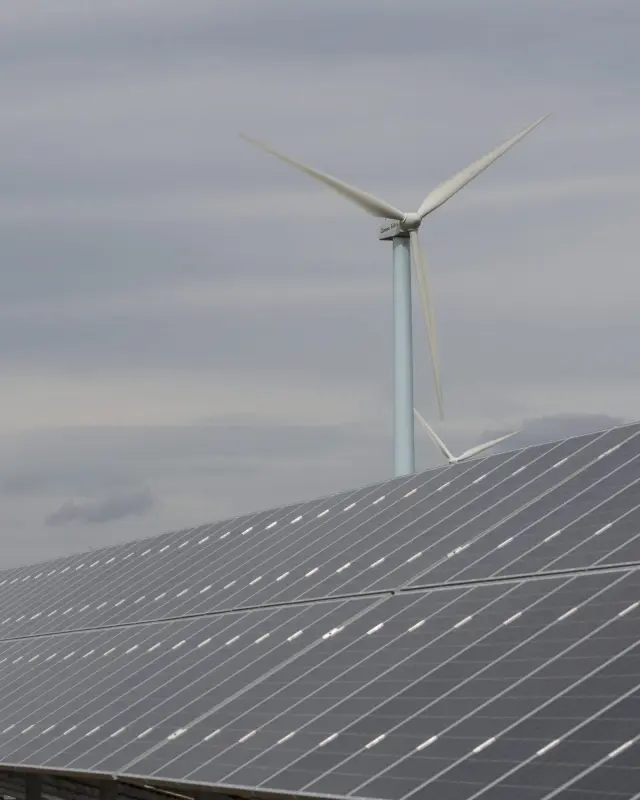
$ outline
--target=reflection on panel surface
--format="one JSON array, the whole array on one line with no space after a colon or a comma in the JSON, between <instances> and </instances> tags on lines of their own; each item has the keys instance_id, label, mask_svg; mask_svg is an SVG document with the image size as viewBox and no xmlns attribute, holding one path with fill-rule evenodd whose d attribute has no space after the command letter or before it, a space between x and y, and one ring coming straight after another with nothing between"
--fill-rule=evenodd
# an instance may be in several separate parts
<instances>
[{"instance_id":1,"label":"reflection on panel surface","mask_svg":"<svg viewBox=\"0 0 640 800\"><path fill-rule=\"evenodd\" d=\"M532 781L540 762L545 780L559 770L576 781L586 766L640 736L640 569L597 572L434 589L376 598L343 600L227 613L218 616L3 642L2 694L4 702L0 749L5 763L138 775L230 786L256 786L280 791L396 798L429 791L479 775L493 775L492 781L544 791L545 783Z\"/></svg>"},{"instance_id":2,"label":"reflection on panel surface","mask_svg":"<svg viewBox=\"0 0 640 800\"><path fill-rule=\"evenodd\" d=\"M143 751L151 743L180 728L182 722L196 717L205 708L217 705L296 654L371 601L355 599L346 604L342 601L232 613L211 617L43 637L3 643L1 660L7 665L0 677L0 692L3 702L0 748L2 761L67 766L76 754L84 754L85 761L110 746L118 750L122 741L130 755L138 742Z\"/></svg>"},{"instance_id":3,"label":"reflection on panel surface","mask_svg":"<svg viewBox=\"0 0 640 800\"><path fill-rule=\"evenodd\" d=\"M0 638L167 619L259 605L384 590L409 584L418 585L477 580L495 575L519 574L592 565L606 559L628 564L637 544L613 539L640 513L638 425L626 427L477 460L319 500L260 513L58 561L0 573ZM575 529L591 541L577 551L568 532ZM596 541L607 524L607 534Z\"/></svg>"},{"instance_id":4,"label":"reflection on panel surface","mask_svg":"<svg viewBox=\"0 0 640 800\"><path fill-rule=\"evenodd\" d=\"M631 426L496 455L337 495L0 574L0 764L125 775L303 795L375 798L520 798L635 798L640 789L640 427Z\"/></svg>"}]
</instances>

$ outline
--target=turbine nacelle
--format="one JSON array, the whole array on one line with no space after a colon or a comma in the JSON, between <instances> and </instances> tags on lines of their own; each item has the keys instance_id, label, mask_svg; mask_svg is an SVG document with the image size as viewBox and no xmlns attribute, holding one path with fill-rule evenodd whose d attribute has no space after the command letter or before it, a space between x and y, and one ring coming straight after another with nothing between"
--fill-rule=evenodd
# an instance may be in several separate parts
<instances>
[{"instance_id":1,"label":"turbine nacelle","mask_svg":"<svg viewBox=\"0 0 640 800\"><path fill-rule=\"evenodd\" d=\"M398 237L408 237L409 233L403 226L402 221L390 220L386 220L379 230L379 240L385 241L386 240L391 240Z\"/></svg>"},{"instance_id":2,"label":"turbine nacelle","mask_svg":"<svg viewBox=\"0 0 640 800\"><path fill-rule=\"evenodd\" d=\"M401 220L387 219L379 230L379 240L390 240L397 237L407 237L411 231L417 231L423 219L415 212L411 212L403 215Z\"/></svg>"}]
</instances>

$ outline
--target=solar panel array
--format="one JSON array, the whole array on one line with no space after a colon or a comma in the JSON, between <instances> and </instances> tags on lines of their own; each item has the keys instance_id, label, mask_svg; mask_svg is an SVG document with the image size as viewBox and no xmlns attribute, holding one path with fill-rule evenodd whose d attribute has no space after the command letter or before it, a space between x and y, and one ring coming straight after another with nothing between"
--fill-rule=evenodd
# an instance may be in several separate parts
<instances>
[{"instance_id":1,"label":"solar panel array","mask_svg":"<svg viewBox=\"0 0 640 800\"><path fill-rule=\"evenodd\" d=\"M640 425L629 426L449 466L334 496L38 565L0 572L0 765L131 776L218 787L316 796L466 800L473 798L627 798L640 797Z\"/></svg>"}]
</instances>

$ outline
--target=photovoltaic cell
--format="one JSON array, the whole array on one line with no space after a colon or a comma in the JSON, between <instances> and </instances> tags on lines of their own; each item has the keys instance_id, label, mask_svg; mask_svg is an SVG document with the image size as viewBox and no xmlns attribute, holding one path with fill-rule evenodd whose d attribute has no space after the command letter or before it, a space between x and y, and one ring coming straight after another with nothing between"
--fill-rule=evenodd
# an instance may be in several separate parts
<instances>
[{"instance_id":1,"label":"photovoltaic cell","mask_svg":"<svg viewBox=\"0 0 640 800\"><path fill-rule=\"evenodd\" d=\"M297 506L289 507L162 537L160 541L149 540L78 557L51 569L38 569L27 584L22 577L16 587L8 575L0 577L0 592L7 586L14 596L0 596L3 617L0 621L0 636L6 637L170 618L260 604L258 596L267 580L262 566L277 564L287 547L302 548L305 536L314 540L335 527L336 521L348 527L350 520L364 513L376 513L378 509L379 486ZM291 573L278 581L283 571L271 566L272 594L276 597ZM385 484L385 491L392 491L395 483L407 483L414 479L403 479Z\"/></svg>"},{"instance_id":2,"label":"photovoltaic cell","mask_svg":"<svg viewBox=\"0 0 640 800\"><path fill-rule=\"evenodd\" d=\"M473 798L640 798L640 491L640 425L631 426L482 458L357 490L0 574L0 764L196 783L217 788L387 800Z\"/></svg>"},{"instance_id":3,"label":"photovoltaic cell","mask_svg":"<svg viewBox=\"0 0 640 800\"><path fill-rule=\"evenodd\" d=\"M446 545L451 548L444 556L442 547L432 563L412 584L423 585L483 579L503 574L534 574L558 557L567 553L568 545L573 546L590 536L589 524L594 533L617 518L616 502L606 502L617 492L622 511L627 510L635 495L640 505L640 490L637 484L640 476L640 445L637 426L622 429L617 429L597 438L571 454L565 450L560 461L556 461L540 477L536 476L526 484L526 500L516 509L513 504L508 507L508 514L490 509L488 518L483 514L476 519L473 530L459 529ZM563 569L579 567L580 563L565 557ZM565 536L564 531L571 527L573 535Z\"/></svg>"},{"instance_id":4,"label":"photovoltaic cell","mask_svg":"<svg viewBox=\"0 0 640 800\"><path fill-rule=\"evenodd\" d=\"M630 584L623 588L624 579L603 589L591 584L594 597L583 611L589 622L582 626L561 617L585 599L588 588L578 580L562 586L532 608L532 627L525 627L525 614L505 627L504 622L514 615L496 618L491 612L479 631L480 614L440 640L450 658L437 655L435 666L428 658L429 644L417 663L420 667L399 693L395 693L376 711L374 720L367 713L341 730L333 753L322 752L323 775L298 785L299 790L379 797L371 776L384 772L385 781L399 777L406 782L411 775L422 785L493 737L498 738L506 728L534 712L553 693L567 692L578 679L570 668L563 669L562 659L571 659L573 650L586 660L581 665L596 670L637 642L637 625L631 624L630 636L619 637L615 654L602 645L618 612L627 607ZM319 771L315 754L303 755L264 782L272 788L291 788L291 782ZM538 739L544 743L552 740L558 731L552 721L538 726ZM519 608L508 595L488 608L494 612ZM499 716L491 706L503 700ZM516 700L511 713L505 700ZM405 796L393 793L385 796Z\"/></svg>"},{"instance_id":5,"label":"photovoltaic cell","mask_svg":"<svg viewBox=\"0 0 640 800\"><path fill-rule=\"evenodd\" d=\"M5 599L0 629L3 637L155 619L290 599L360 591L359 584L349 588L349 547L356 537L364 560L375 551L376 557L355 568L368 569L376 565L364 581L375 580L381 564L380 543L385 544L391 529L398 529L398 515L408 518L425 493L439 509L451 495L462 492L464 475L477 469L477 464L426 473L421 478L398 482L401 489L394 491L394 486L375 487L321 504L309 504L237 520L233 524L210 526L156 543L148 541L89 557L81 557L46 572L40 571L39 579L48 578L52 591L42 591L35 575L28 584L21 578L15 600ZM335 584L333 593L318 584L329 580ZM366 532L366 526L372 527L379 547ZM337 559L344 558L330 571L331 557ZM400 525L400 536L407 535Z\"/></svg>"},{"instance_id":6,"label":"photovoltaic cell","mask_svg":"<svg viewBox=\"0 0 640 800\"><path fill-rule=\"evenodd\" d=\"M69 692L61 691L40 716L40 726L57 719L65 730L49 730L47 745L37 739L43 730L28 729L30 755L23 745L5 759L10 762L186 779L224 785L257 785L279 790L380 796L358 788L365 780L417 785L443 779L488 739L527 741L538 750L568 731L585 716L613 715L620 736L627 736L621 702L609 708L606 701L637 690L639 664L637 611L626 612L640 592L640 573L633 570L498 583L397 595L369 606L354 600L338 602L311 636L298 644L292 658L286 642L300 623L304 607L287 607L287 620L279 626L276 609L218 616L218 645L235 630L251 630L250 643L227 663L220 661L214 638L209 660L196 650L204 635L203 620L166 624L162 633L154 627L120 629L118 643L123 655L138 645L125 661L127 668L104 669L114 680L100 693L100 677L92 679L89 702L78 669L68 676ZM65 635L61 658L74 651L80 659L95 648L90 658L103 658L115 639L97 643L85 632L80 645L74 633ZM260 642L267 652L254 648L266 631L265 622L254 617L269 613L281 650L273 659L273 643ZM0 747L19 743L23 734L10 731ZM240 679L241 693L232 692L242 666L255 671ZM41 688L34 701L41 703L46 684L40 674L32 684ZM87 660L86 675L95 674L95 662ZM63 701L71 698L73 684L79 687L70 706ZM149 650L162 639L163 652ZM201 674L210 692L196 684ZM21 659L34 658L31 645ZM172 649L182 641L182 657ZM103 727L94 731L94 721L101 720ZM325 603L305 607L316 611Z\"/></svg>"},{"instance_id":7,"label":"photovoltaic cell","mask_svg":"<svg viewBox=\"0 0 640 800\"><path fill-rule=\"evenodd\" d=\"M10 667L3 673L0 688L3 704L0 746L4 762L67 766L79 756L92 763L104 749L118 750L125 742L128 755L179 728L184 720L196 718L202 708L217 706L291 657L372 601L358 600L288 607L149 625L17 640L3 645L1 660Z\"/></svg>"},{"instance_id":8,"label":"photovoltaic cell","mask_svg":"<svg viewBox=\"0 0 640 800\"><path fill-rule=\"evenodd\" d=\"M636 429L630 426L605 433L475 461L331 498L207 526L72 559L32 575L0 579L0 592L6 587L14 596L4 598L0 634L5 637L169 618L263 604L388 589L409 582L440 582L449 573L459 580L464 565L471 579L486 576L487 553L482 549L482 563L476 563L478 548L484 548L483 531L502 548L510 526L526 523L549 498L550 486L563 498L603 472L633 447ZM625 480L625 471L616 471L608 480ZM626 465L626 473L637 466Z\"/></svg>"}]
</instances>

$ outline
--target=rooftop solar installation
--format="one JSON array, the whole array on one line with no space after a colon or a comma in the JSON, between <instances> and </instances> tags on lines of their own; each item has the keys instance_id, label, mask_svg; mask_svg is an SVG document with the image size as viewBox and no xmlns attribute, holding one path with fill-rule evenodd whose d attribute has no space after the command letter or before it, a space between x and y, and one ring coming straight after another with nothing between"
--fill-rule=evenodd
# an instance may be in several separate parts
<instances>
[{"instance_id":1,"label":"rooftop solar installation","mask_svg":"<svg viewBox=\"0 0 640 800\"><path fill-rule=\"evenodd\" d=\"M634 425L472 460L330 497L0 573L0 768L29 768L51 773L121 776L180 787L208 787L228 793L348 798L468 800L638 798L640 789L640 425Z\"/></svg>"}]
</instances>

